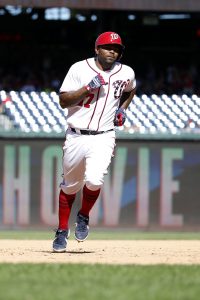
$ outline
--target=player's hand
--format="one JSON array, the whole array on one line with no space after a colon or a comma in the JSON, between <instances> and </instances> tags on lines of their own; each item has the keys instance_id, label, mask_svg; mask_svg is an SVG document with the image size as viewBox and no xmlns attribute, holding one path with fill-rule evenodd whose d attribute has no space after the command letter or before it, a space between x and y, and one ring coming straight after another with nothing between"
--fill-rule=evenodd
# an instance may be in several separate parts
<instances>
[{"instance_id":1,"label":"player's hand","mask_svg":"<svg viewBox=\"0 0 200 300\"><path fill-rule=\"evenodd\" d=\"M121 108L118 108L115 114L114 123L115 126L122 126L125 122L126 118L126 114L125 109Z\"/></svg>"},{"instance_id":2,"label":"player's hand","mask_svg":"<svg viewBox=\"0 0 200 300\"><path fill-rule=\"evenodd\" d=\"M102 86L103 85L107 84L101 74L96 75L91 81L90 81L86 87L87 90L89 91L93 91L98 88Z\"/></svg>"}]
</instances>

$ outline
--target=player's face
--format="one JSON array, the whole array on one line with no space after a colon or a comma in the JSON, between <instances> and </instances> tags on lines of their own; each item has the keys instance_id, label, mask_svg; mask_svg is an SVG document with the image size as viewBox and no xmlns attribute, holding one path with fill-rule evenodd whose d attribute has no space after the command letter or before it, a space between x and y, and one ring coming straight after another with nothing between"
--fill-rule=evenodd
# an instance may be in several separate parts
<instances>
[{"instance_id":1,"label":"player's face","mask_svg":"<svg viewBox=\"0 0 200 300\"><path fill-rule=\"evenodd\" d=\"M121 53L121 51L120 46L112 44L108 44L106 45L102 45L95 49L99 63L105 68L110 68L113 64L118 58Z\"/></svg>"}]
</instances>

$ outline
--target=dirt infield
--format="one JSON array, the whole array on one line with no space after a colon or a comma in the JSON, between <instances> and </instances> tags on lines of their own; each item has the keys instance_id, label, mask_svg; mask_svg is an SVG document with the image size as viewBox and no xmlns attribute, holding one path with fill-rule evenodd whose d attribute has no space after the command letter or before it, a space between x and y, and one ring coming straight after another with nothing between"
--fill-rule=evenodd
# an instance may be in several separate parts
<instances>
[{"instance_id":1,"label":"dirt infield","mask_svg":"<svg viewBox=\"0 0 200 300\"><path fill-rule=\"evenodd\" d=\"M7 263L84 263L93 264L97 263L102 264L138 264L142 265L153 264L200 264L200 240L181 240L177 241L171 240L141 240L137 241L117 240L88 240L83 243L79 243L74 240L69 240L67 251L66 253L53 253L51 248L52 246L52 241L48 240L0 240L0 263L6 262Z\"/></svg>"}]
</instances>

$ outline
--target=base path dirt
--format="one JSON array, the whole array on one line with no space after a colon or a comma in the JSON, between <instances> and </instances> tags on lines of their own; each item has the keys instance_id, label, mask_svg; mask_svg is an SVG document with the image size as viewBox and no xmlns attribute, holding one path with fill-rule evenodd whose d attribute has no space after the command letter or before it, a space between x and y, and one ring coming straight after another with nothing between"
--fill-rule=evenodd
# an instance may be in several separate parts
<instances>
[{"instance_id":1,"label":"base path dirt","mask_svg":"<svg viewBox=\"0 0 200 300\"><path fill-rule=\"evenodd\" d=\"M0 240L0 263L6 262L7 263L66 263L107 264L138 264L142 265L153 264L200 264L200 240L176 240L134 240L130 241L124 240L87 240L83 243L79 243L74 240L69 240L68 245L67 252L63 253L52 253L52 241L48 240Z\"/></svg>"}]
</instances>

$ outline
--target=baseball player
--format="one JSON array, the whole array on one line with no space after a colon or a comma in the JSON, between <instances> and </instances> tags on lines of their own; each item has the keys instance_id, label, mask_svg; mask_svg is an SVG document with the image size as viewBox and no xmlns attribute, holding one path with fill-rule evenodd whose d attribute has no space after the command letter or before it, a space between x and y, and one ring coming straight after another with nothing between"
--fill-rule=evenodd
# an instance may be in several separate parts
<instances>
[{"instance_id":1,"label":"baseball player","mask_svg":"<svg viewBox=\"0 0 200 300\"><path fill-rule=\"evenodd\" d=\"M122 126L126 118L126 109L134 97L136 86L135 74L132 68L126 65L119 63L125 48L120 37L116 32L104 32L97 37L95 44L95 57L90 58L74 63L70 68L61 86L59 94L60 105L63 109L67 109L67 124L66 139L63 148L63 181L60 185L59 204L59 223L53 243L53 252L65 252L70 231L68 223L72 206L77 193L82 189L82 205L76 217L75 237L77 241L82 242L87 238L89 231L89 214L97 199L104 181L104 177L110 164L115 145L115 126Z\"/></svg>"}]
</instances>

